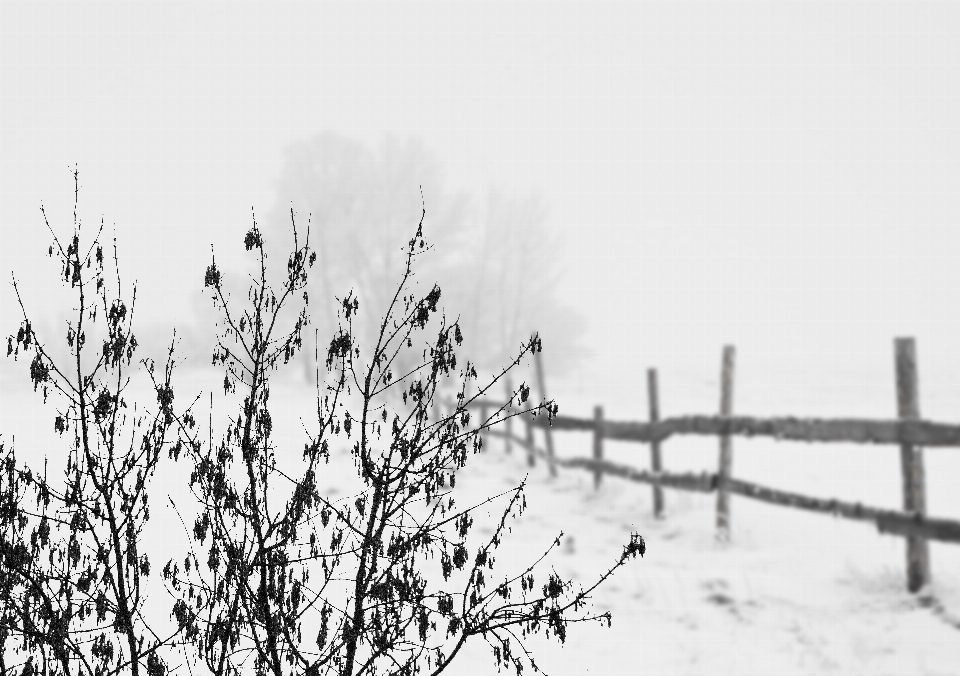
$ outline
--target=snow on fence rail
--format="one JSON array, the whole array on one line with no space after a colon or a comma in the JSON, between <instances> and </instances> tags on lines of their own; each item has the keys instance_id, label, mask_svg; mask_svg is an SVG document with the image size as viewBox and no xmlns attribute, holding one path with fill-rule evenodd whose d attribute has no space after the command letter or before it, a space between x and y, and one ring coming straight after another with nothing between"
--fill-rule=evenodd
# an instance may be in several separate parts
<instances>
[{"instance_id":1,"label":"snow on fence rail","mask_svg":"<svg viewBox=\"0 0 960 676\"><path fill-rule=\"evenodd\" d=\"M909 444L925 446L960 446L960 426L919 420L913 421L890 421L859 419L804 419L793 417L759 418L740 416L715 416L693 415L665 419L654 423L612 421L601 420L602 436L606 439L641 442L662 441L675 434L769 436L777 439L815 442L844 442L886 444ZM593 419L557 415L552 422L552 430L596 430L597 422ZM540 428L548 424L539 418L532 423Z\"/></svg>"},{"instance_id":2,"label":"snow on fence rail","mask_svg":"<svg viewBox=\"0 0 960 676\"><path fill-rule=\"evenodd\" d=\"M511 434L511 418L506 418L506 432L488 428L483 433L505 438L508 452L512 442L527 448L529 465L534 466L537 455L547 460L552 476L556 476L556 466L589 470L594 474L594 486L598 489L605 474L654 486L654 514L662 517L663 501L661 487L692 491L718 493L717 513L718 539L729 539L729 510L726 496L732 493L763 502L875 523L880 532L907 537L907 588L914 593L930 581L928 540L960 543L960 521L928 517L925 513L922 446L960 447L960 426L919 420L915 350L913 338L895 339L899 420L831 419L783 417L763 418L732 416L733 346L725 346L723 354L721 416L683 416L659 420L655 369L648 369L648 390L651 421L645 422L604 420L602 407L595 406L593 419L557 415L550 425L544 417L521 416L526 423L526 438ZM836 499L814 498L735 479L729 475L732 458L731 436L768 436L778 440L886 444L899 444L904 495L904 511L875 508ZM661 469L660 444L672 435L695 434L721 437L720 465L717 473L667 473ZM604 439L651 443L652 472L603 460ZM563 459L553 456L552 432L593 431L593 457ZM474 401L468 406L480 410L481 425L489 423L487 409L499 410L504 402ZM546 450L536 447L533 432L537 427L545 433ZM537 375L542 397L546 399L542 366L537 353ZM442 403L450 410L454 403L448 399Z\"/></svg>"}]
</instances>

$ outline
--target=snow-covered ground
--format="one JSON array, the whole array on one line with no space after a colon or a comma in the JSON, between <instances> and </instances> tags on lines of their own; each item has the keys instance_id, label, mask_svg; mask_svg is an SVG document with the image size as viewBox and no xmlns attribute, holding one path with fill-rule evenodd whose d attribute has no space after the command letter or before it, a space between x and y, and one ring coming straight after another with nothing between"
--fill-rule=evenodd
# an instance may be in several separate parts
<instances>
[{"instance_id":1,"label":"snow-covered ground","mask_svg":"<svg viewBox=\"0 0 960 676\"><path fill-rule=\"evenodd\" d=\"M645 558L633 560L593 595L593 610L613 612L612 628L589 623L571 628L565 646L539 639L529 641L539 666L549 674L616 673L669 675L772 674L956 675L960 668L960 546L930 542L933 583L928 592L915 596L906 591L904 539L880 534L871 525L731 497L732 541L725 546L714 542L715 496L665 489L665 519L652 518L652 487L609 478L596 493L589 472L565 469L552 481L542 462L529 473L527 510L498 551L498 573L508 573L542 553L562 529L567 537L539 573L542 580L551 565L564 576L586 585L615 561L633 530L643 534L647 547ZM902 505L898 449L892 446L819 445L734 438L734 476L787 490L893 508ZM889 418L895 410L895 398L892 383L873 386L839 383L796 386L736 384L735 411L740 414ZM3 382L0 429L7 444L15 433L20 455L29 447L55 449L51 416L21 380ZM507 456L496 439L457 476L457 503L462 506L516 484L529 469L519 447ZM604 404L607 419L646 419L646 393L612 388L577 391L553 386L562 414L590 417L594 404ZM925 449L928 514L960 519L960 449ZM718 383L672 383L661 374L661 416L716 412L719 400ZM718 449L715 437L682 437L668 440L663 447L664 466L671 471L715 471ZM297 415L310 416L313 391L276 382L271 397L275 428L298 431ZM921 375L921 409L924 418L951 423L960 409L960 387L925 384ZM468 646L451 674L496 674L489 648L481 642ZM608 459L649 467L648 446L606 441ZM589 433L555 433L557 454L566 457L590 455ZM320 484L344 494L344 474L353 468L346 455L338 454L325 471ZM182 485L167 477L151 498L158 511L165 500L162 491L182 495ZM479 512L474 535L488 534L499 512ZM177 406L200 381L183 376ZM214 425L222 412L223 390L214 391ZM206 426L206 394L197 419ZM302 448L301 436L291 436L291 445Z\"/></svg>"}]
</instances>

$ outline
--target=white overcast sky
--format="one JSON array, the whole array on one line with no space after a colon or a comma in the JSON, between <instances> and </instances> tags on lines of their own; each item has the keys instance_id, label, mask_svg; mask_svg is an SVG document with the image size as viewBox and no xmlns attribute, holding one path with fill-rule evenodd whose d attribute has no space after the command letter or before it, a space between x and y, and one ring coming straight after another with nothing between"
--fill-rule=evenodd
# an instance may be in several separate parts
<instances>
[{"instance_id":1,"label":"white overcast sky","mask_svg":"<svg viewBox=\"0 0 960 676\"><path fill-rule=\"evenodd\" d=\"M738 346L738 380L800 383L854 378L893 382L893 337L916 336L922 382L960 382L960 76L960 2L458 2L188 3L1 2L0 14L0 271L40 290L52 279L41 202L61 235L69 235L73 165L79 165L83 222L116 225L124 270L140 279L139 312L173 323L179 300L199 283L213 243L227 260L255 210L264 213L280 199L275 187L283 149L328 129L375 144L386 131L421 137L446 167L448 186L478 197L491 181L517 191L540 190L549 209L548 222L564 236L564 295L587 316L596 357L583 371L586 382L623 381L654 365L677 378L716 380L724 343ZM17 331L18 312L9 283L1 285L2 335Z\"/></svg>"}]
</instances>

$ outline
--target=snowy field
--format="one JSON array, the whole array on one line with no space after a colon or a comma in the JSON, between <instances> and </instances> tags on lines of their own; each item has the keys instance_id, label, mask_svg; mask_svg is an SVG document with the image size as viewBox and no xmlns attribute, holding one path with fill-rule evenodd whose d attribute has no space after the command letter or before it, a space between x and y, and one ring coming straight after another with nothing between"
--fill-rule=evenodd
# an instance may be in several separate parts
<instances>
[{"instance_id":1,"label":"snowy field","mask_svg":"<svg viewBox=\"0 0 960 676\"><path fill-rule=\"evenodd\" d=\"M665 519L652 518L652 487L606 477L598 494L587 471L561 469L554 481L541 462L530 473L527 493L528 509L498 551L498 575L509 572L540 555L562 529L568 535L536 577L543 580L551 565L564 576L586 585L615 561L633 530L643 534L648 549L644 558L633 560L594 594L592 610L613 612L612 629L594 623L572 627L564 648L555 641L529 641L539 666L548 674L747 675L751 674L956 675L960 669L960 546L930 542L933 584L927 593L913 596L906 591L905 544L901 537L881 535L871 525L731 497L732 542L724 547L714 542L715 496L665 489ZM734 438L733 476L777 488L896 509L902 505L898 450L894 446L820 445ZM891 383L871 387L840 383L758 387L739 382L734 390L737 414L891 418L896 405L891 374ZM53 407L42 408L40 395L31 393L20 365L9 362L2 385L0 429L7 444L15 434L21 458L31 449L47 449L52 461L62 445L52 431ZM506 456L501 440L493 440L484 454L474 456L458 477L456 496L461 507L517 484L528 470L521 448ZM925 453L928 514L960 519L960 449L926 449ZM557 384L549 394L559 402L561 414L590 418L594 404L603 404L608 420L646 419L645 392L567 390ZM294 449L303 449L298 415L312 431L313 390L276 381L271 391L273 422ZM661 416L717 412L719 383L674 383L660 375ZM670 471L715 471L718 451L716 438L680 436L663 444L664 468ZM921 410L925 419L951 423L960 409L960 388L925 384L921 373ZM475 641L454 664L454 674L496 674L489 648ZM352 465L346 453L335 454L320 481L334 495L347 493ZM605 454L609 460L649 468L648 446L606 441ZM592 442L588 433L555 433L556 450L560 457L589 456ZM159 513L169 494L186 502L183 480L167 469L150 498ZM160 561L183 531L168 509L156 517L168 532L157 542L148 543ZM205 387L197 374L174 377L178 410L189 392ZM488 535L498 513L480 513L472 536ZM223 393L214 389L214 430L225 413ZM207 395L196 416L205 430ZM40 467L44 452L33 450Z\"/></svg>"}]
</instances>

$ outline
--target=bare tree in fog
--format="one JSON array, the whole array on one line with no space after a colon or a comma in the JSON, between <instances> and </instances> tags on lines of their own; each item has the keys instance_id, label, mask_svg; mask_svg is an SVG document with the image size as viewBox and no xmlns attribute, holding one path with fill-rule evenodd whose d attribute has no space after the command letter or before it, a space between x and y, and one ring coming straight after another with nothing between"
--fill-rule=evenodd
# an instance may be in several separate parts
<instances>
[{"instance_id":1,"label":"bare tree in fog","mask_svg":"<svg viewBox=\"0 0 960 676\"><path fill-rule=\"evenodd\" d=\"M289 147L277 185L281 203L266 219L265 230L279 235L288 229L291 205L301 222L310 216L319 268L310 292L319 300L320 312L313 322L323 336L336 329L335 295L353 286L360 301L371 309L357 333L372 340L378 331L377 316L387 308L394 289L393 282L402 270L400 264L410 222L419 218L423 195L432 203L430 223L434 243L445 253L424 267L423 274L445 279L443 269L452 270L456 263L450 252L461 251L467 224L467 197L446 192L441 163L415 138L402 139L387 134L376 153L358 141L327 130L307 142ZM302 355L306 378L311 384L316 376L312 332L306 337L308 348ZM283 258L282 247L266 252ZM273 242L285 241L282 236L272 237Z\"/></svg>"},{"instance_id":2,"label":"bare tree in fog","mask_svg":"<svg viewBox=\"0 0 960 676\"><path fill-rule=\"evenodd\" d=\"M546 226L547 209L539 195L534 192L525 195L508 192L491 187L486 194L471 243L471 250L477 252L466 263L461 272L470 285L461 289L464 308L470 308L463 322L477 365L486 368L496 368L534 329L551 344L550 367L553 372L567 372L591 351L584 344L586 325L584 317L563 300L557 287L563 273L560 266L562 249L558 234Z\"/></svg>"}]
</instances>

